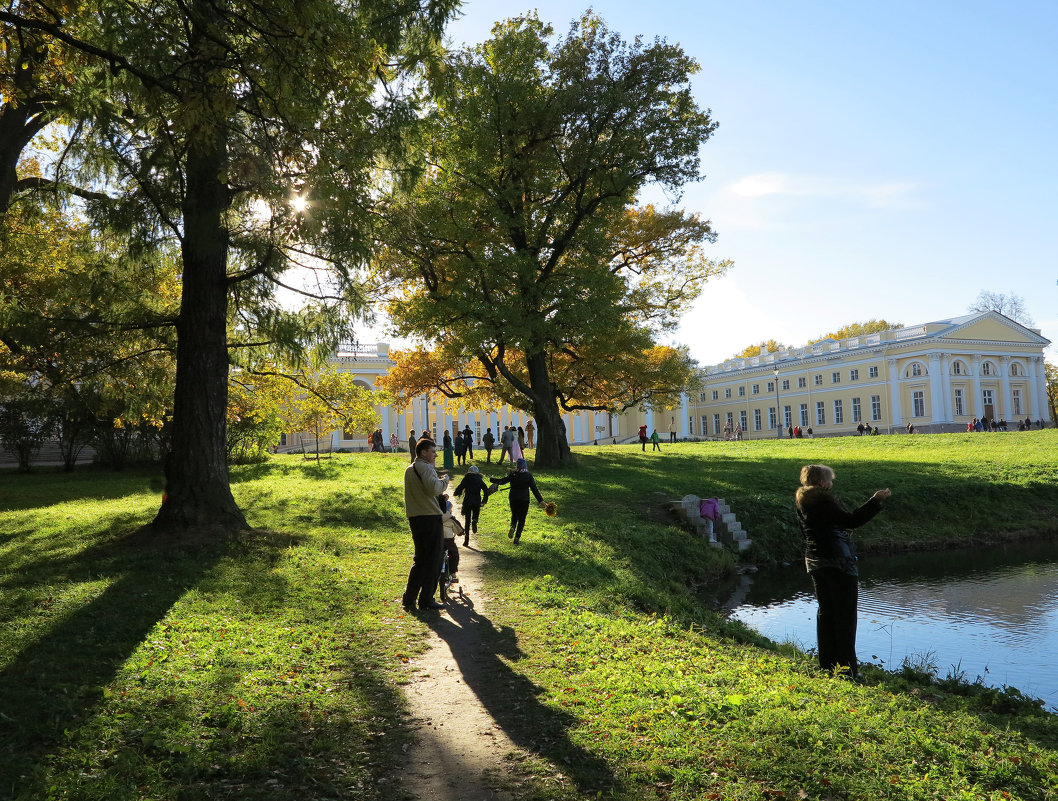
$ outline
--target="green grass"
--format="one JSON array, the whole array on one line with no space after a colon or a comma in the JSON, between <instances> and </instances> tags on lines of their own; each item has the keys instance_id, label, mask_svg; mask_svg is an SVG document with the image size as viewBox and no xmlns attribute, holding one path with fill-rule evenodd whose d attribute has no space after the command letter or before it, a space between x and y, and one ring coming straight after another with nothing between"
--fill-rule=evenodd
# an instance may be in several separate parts
<instances>
[{"instance_id":1,"label":"green grass","mask_svg":"<svg viewBox=\"0 0 1058 801\"><path fill-rule=\"evenodd\" d=\"M689 493L728 499L754 539L753 559L777 562L795 557L799 544L791 504L800 465L820 461L836 468L838 492L850 505L889 485L895 498L858 538L865 549L925 548L1055 534L1057 431L1027 433L682 444L654 454L629 447L584 448L576 471L536 474L544 496L560 505L551 520L534 508L520 548L507 541L504 495L485 507L482 523L489 600L488 682L473 688L502 727L528 754L510 791L525 799L891 798L896 799L1058 798L1058 719L1017 693L946 681L909 669L894 675L871 669L866 686L820 675L805 655L774 645L706 610L694 588L733 569L734 554L713 551L669 523L663 501ZM155 473L46 472L0 478L0 799L400 799L390 772L408 736L400 687L408 674L404 661L424 647L429 620L404 615L398 604L412 553L402 507L401 456L366 454L337 457L319 465L288 457L232 470L233 491L255 529L232 540L202 536L185 543L159 541L136 529L151 519L161 497Z\"/></svg>"}]
</instances>

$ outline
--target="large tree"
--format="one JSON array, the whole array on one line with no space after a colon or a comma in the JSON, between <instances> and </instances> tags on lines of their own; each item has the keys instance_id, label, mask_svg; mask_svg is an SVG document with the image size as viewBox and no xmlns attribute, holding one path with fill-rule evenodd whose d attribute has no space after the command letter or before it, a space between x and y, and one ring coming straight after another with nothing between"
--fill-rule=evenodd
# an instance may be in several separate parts
<instances>
[{"instance_id":1,"label":"large tree","mask_svg":"<svg viewBox=\"0 0 1058 801\"><path fill-rule=\"evenodd\" d=\"M200 0L130 3L105 0L89 7L75 2L63 4L64 17L41 2L12 3L0 15L0 21L66 47L109 67L92 88L98 98L70 160L83 182L94 180L109 198L88 208L117 228L123 222L135 247L150 247L165 239L175 239L181 255L181 303L175 322L178 343L171 451L166 463L167 497L154 522L159 529L177 529L204 524L244 526L244 519L230 492L225 454L226 398L230 358L228 334L233 323L247 354L260 342L281 343L295 350L313 340L323 348L345 335L352 292L337 291L326 308L299 321L274 301L281 274L303 255L326 259L344 278L367 253L366 239L357 231L365 216L373 158L390 147L389 126L395 118L382 112L404 68L430 54L456 0L366 0L354 4L337 0ZM296 194L309 204L310 214L290 202Z\"/></svg>"},{"instance_id":2,"label":"large tree","mask_svg":"<svg viewBox=\"0 0 1058 801\"><path fill-rule=\"evenodd\" d=\"M631 405L665 404L679 394L694 371L686 351L658 346L659 335L672 330L707 278L728 266L705 259L701 246L716 239L708 222L679 210L640 205L639 194L650 184L675 197L684 184L700 179L698 150L716 128L707 111L697 108L688 83L697 66L681 49L662 40L625 42L589 12L552 45L553 30L532 15L497 24L489 41L455 55L446 86L421 124L421 171L396 175L384 214L384 244L377 263L396 289L388 310L398 333L421 341L445 368L435 388L446 393L473 386L532 414L538 425L537 465L558 466L573 463L559 409L617 410Z\"/></svg>"},{"instance_id":3,"label":"large tree","mask_svg":"<svg viewBox=\"0 0 1058 801\"><path fill-rule=\"evenodd\" d=\"M1029 313L1024 298L1014 293L1009 294L987 290L982 290L974 301L967 309L971 312L980 312L995 311L1025 326L1030 326L1034 325L1033 319Z\"/></svg>"}]
</instances>

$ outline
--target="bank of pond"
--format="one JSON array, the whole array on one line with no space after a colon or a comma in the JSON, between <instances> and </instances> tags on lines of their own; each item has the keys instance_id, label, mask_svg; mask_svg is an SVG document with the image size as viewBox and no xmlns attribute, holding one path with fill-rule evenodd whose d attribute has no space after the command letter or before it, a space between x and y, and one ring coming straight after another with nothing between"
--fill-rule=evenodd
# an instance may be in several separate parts
<instances>
[{"instance_id":1,"label":"bank of pond","mask_svg":"<svg viewBox=\"0 0 1058 801\"><path fill-rule=\"evenodd\" d=\"M945 551L934 551L887 556L869 555L861 560L857 650L860 660L891 670L910 669L992 687L1014 687L1025 694L1042 700L1049 711L1058 712L1058 588L1058 541L1048 540ZM793 563L780 568L741 573L717 585L710 593L714 603L732 618L740 621L777 643L790 643L807 652L814 650L816 605L810 580L801 563Z\"/></svg>"}]
</instances>

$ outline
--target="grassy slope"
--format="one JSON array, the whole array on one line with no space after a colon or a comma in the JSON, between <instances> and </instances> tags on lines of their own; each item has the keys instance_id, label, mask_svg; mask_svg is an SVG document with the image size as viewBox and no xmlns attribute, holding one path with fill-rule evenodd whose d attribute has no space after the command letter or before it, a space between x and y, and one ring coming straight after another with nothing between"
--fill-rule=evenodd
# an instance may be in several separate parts
<instances>
[{"instance_id":1,"label":"grassy slope","mask_svg":"<svg viewBox=\"0 0 1058 801\"><path fill-rule=\"evenodd\" d=\"M661 455L622 447L585 448L578 471L537 475L545 496L560 504L555 520L532 510L527 536L518 550L506 540L503 495L484 509L483 526L493 610L495 686L480 689L481 700L531 754L520 793L528 798L573 798L598 792L622 798L1046 798L1058 793L1058 723L1015 694L959 686L914 675L874 675L868 687L822 677L802 655L776 649L702 608L689 588L731 567L731 555L703 548L664 519L662 501L688 492L726 497L749 529L757 558L789 559L798 548L790 502L800 465L819 460L837 469L839 492L851 503L884 484L896 494L884 515L861 532L867 547L924 547L958 541L1054 533L1058 495L1053 456L1058 435L1049 431L1028 434L865 438L665 446ZM399 726L404 660L423 646L426 625L402 614L397 602L411 554L401 503L399 455L339 456L318 466L292 458L233 470L234 492L258 531L235 542L173 547L131 534L158 506L157 477L146 474L0 476L0 743L0 798L159 799L230 798L401 798L382 778L407 733Z\"/></svg>"}]
</instances>

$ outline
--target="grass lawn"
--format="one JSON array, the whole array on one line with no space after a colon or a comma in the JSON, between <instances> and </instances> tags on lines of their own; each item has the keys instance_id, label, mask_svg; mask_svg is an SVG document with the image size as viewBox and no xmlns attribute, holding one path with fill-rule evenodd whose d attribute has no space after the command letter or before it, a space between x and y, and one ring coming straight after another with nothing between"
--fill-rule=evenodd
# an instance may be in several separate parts
<instances>
[{"instance_id":1,"label":"grass lawn","mask_svg":"<svg viewBox=\"0 0 1058 801\"><path fill-rule=\"evenodd\" d=\"M799 544L791 503L801 464L823 461L837 470L837 491L851 506L885 485L895 493L885 512L861 533L861 549L908 549L1056 534L1058 432L884 437L664 445L661 454L618 445L583 448L578 470L536 474L544 496L560 505L552 520L534 508L520 548L507 541L504 495L488 504L481 520L493 627L500 632L490 654L497 680L480 699L530 757L516 766L518 798L721 799L1058 799L1058 719L1018 693L941 681L914 672L869 674L865 686L821 675L805 655L773 645L704 608L691 588L733 569L735 555L703 547L667 520L663 501L691 492L728 499L755 542L748 556L760 562L795 559ZM403 799L389 772L406 739L400 683L407 677L406 659L424 647L428 622L404 614L398 602L412 554L402 507L401 475L407 461L398 455L358 454L313 463L292 456L232 469L233 491L255 529L230 540L203 532L183 542L165 542L139 530L159 505L161 484L157 472L2 474L0 487L0 799Z\"/></svg>"}]
</instances>

